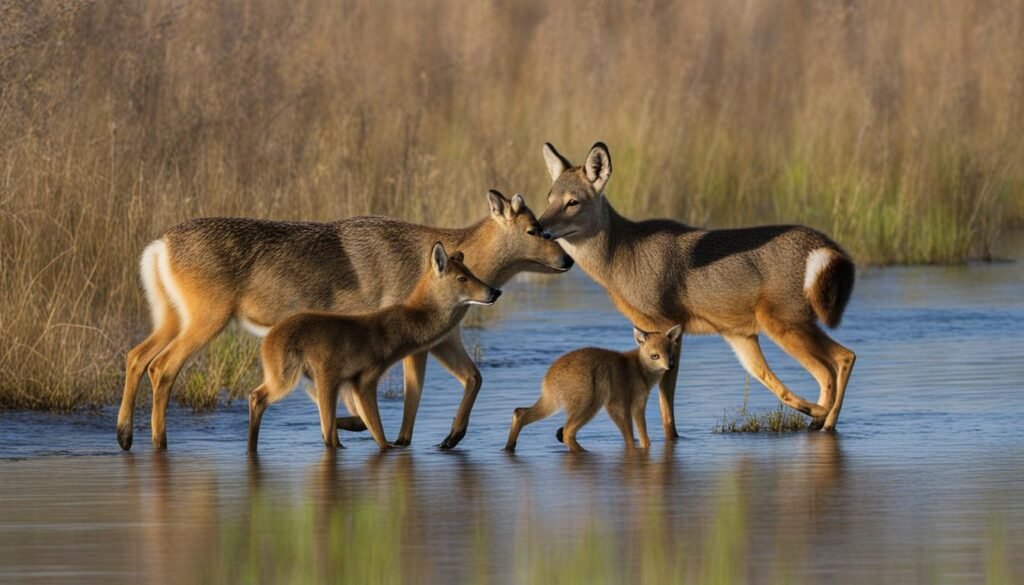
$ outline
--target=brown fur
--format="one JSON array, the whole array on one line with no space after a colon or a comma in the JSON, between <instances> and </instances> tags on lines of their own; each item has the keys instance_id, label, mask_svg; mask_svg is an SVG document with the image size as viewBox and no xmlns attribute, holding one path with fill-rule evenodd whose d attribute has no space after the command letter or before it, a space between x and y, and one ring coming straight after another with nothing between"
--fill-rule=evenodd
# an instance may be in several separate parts
<instances>
[{"instance_id":1,"label":"brown fur","mask_svg":"<svg viewBox=\"0 0 1024 585\"><path fill-rule=\"evenodd\" d=\"M805 226L764 226L741 229L703 230L665 219L635 222L618 215L602 192L612 172L608 149L600 142L593 147L583 166L575 168L548 143L543 151L553 183L548 195L549 206L539 221L592 278L608 290L617 307L639 328L655 331L680 322L687 333L723 335L748 371L790 406L813 417L812 428L834 429L855 355L828 337L815 322L816 316L829 326L838 325L854 284L854 266L848 255L824 234ZM762 357L757 336L763 331L803 365L817 380L821 391L817 405L795 396L774 376ZM668 437L676 438L673 401L677 374L675 370L665 375L660 383L663 424ZM805 288L805 277L813 264L820 269L810 286ZM812 264L812 254L822 261Z\"/></svg>"},{"instance_id":2,"label":"brown fur","mask_svg":"<svg viewBox=\"0 0 1024 585\"><path fill-rule=\"evenodd\" d=\"M383 451L390 447L385 437L377 407L377 383L381 375L395 362L432 345L458 325L463 308L469 304L492 304L501 293L476 277L461 263L461 253L449 258L439 241L431 250L431 270L425 271L409 297L401 303L370 314L355 315L321 312L301 312L283 319L269 331L261 347L264 375L264 381L250 396L249 452L256 452L260 422L265 409L291 392L303 374L315 384L323 440L328 447L340 447L335 426L337 399L342 388L351 393L358 413Z\"/></svg>"},{"instance_id":3,"label":"brown fur","mask_svg":"<svg viewBox=\"0 0 1024 585\"><path fill-rule=\"evenodd\" d=\"M164 416L172 385L183 364L234 319L258 328L269 328L291 313L306 310L361 313L392 305L408 297L423 273L422 251L438 240L448 249L465 251L467 265L485 281L500 286L519 271L565 272L573 263L555 242L544 239L536 218L518 194L509 200L494 190L487 194L490 216L465 229L431 228L382 217L360 217L329 223L267 221L239 218L202 218L176 225L148 247L140 266L154 316L154 333L127 354L125 387L117 424L118 441L125 450L131 448L133 408L141 377L148 370L153 387L152 435L155 446L166 447ZM455 328L431 347L407 357L405 363L405 415L397 444L409 444L420 396L427 353L434 355L464 386L464 396L443 448L454 447L466 432L469 415L482 381ZM361 428L360 420L345 420L346 428ZM176 302L167 285L171 284L179 297ZM460 307L459 320L468 309Z\"/></svg>"},{"instance_id":4,"label":"brown fur","mask_svg":"<svg viewBox=\"0 0 1024 585\"><path fill-rule=\"evenodd\" d=\"M633 336L639 348L628 352L618 352L597 348L583 348L568 353L558 358L550 367L542 381L542 395L532 407L515 409L505 451L514 451L521 431L524 426L548 417L562 407L567 413L566 425L557 432L558 441L566 443L572 452L584 451L575 438L577 433L603 406L622 434L628 450L636 446L632 428L635 423L640 435L640 447L647 449L650 443L646 428L645 411L650 390L674 365L673 358L681 333L681 328L676 326L665 333L647 333L635 328Z\"/></svg>"}]
</instances>

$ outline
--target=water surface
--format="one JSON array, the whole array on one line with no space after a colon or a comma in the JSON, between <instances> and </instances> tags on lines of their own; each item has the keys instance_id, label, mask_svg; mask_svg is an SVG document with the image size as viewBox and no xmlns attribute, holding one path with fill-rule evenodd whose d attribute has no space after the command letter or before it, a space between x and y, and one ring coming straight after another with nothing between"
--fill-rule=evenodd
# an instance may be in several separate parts
<instances>
[{"instance_id":1,"label":"water surface","mask_svg":"<svg viewBox=\"0 0 1024 585\"><path fill-rule=\"evenodd\" d=\"M803 582L818 578L852 583L1013 581L1024 576L1024 404L1024 266L1020 263L864 270L836 339L859 353L836 434L726 435L711 432L724 413L743 403L747 376L718 337L685 337L676 409L683 440L664 443L655 397L647 410L653 444L648 454L628 456L614 427L602 413L578 435L590 453L572 457L553 437L562 415L525 428L514 456L502 452L513 408L532 404L547 365L559 354L584 344L629 349L630 327L601 290L577 271L561 277L517 281L466 339L480 346L484 381L465 440L451 453L433 447L446 436L462 393L458 383L431 360L412 447L381 455L367 435L344 434L345 449L332 455L321 446L315 407L300 391L270 408L264 418L259 459L245 457L247 410L242 400L207 415L176 407L168 415L168 453L154 452L148 444L147 411L137 411L136 448L124 454L115 443L115 409L83 414L0 413L0 582L77 583L236 581L491 581ZM791 389L813 401L818 393L809 375L766 340L766 359ZM381 412L389 437L395 438L401 419L401 400L382 399ZM751 408L773 408L778 401L755 382L750 388Z\"/></svg>"}]
</instances>

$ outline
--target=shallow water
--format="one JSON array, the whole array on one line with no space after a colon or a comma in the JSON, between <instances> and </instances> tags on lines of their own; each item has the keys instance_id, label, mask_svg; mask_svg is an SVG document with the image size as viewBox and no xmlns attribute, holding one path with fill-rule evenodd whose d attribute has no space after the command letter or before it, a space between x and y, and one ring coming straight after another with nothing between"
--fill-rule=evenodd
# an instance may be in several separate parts
<instances>
[{"instance_id":1,"label":"shallow water","mask_svg":"<svg viewBox=\"0 0 1024 585\"><path fill-rule=\"evenodd\" d=\"M453 453L434 448L447 433L462 392L455 381L431 360L412 447L381 455L367 435L343 434L345 449L332 456L321 447L315 407L300 391L269 409L264 418L259 459L245 457L246 404L242 400L208 415L174 407L168 416L169 453L154 452L148 445L147 411L137 410L136 447L121 453L114 436L115 409L87 414L0 413L0 582L68 582L380 581L494 580L498 581L797 582L823 578L852 582L1011 582L1024 576L1024 297L1024 262L964 266L874 269L862 273L842 327L833 336L859 353L836 434L724 435L710 432L725 412L743 403L747 376L718 337L685 337L677 409L682 441L664 443L654 394L647 410L653 444L648 455L626 456L618 433L603 413L579 434L589 454L570 456L554 437L561 415L525 428L514 456L502 452L513 407L532 404L545 368L558 354L584 344L629 349L630 328L601 290L579 273L513 283L482 327L464 332L481 346L484 382L466 437ZM765 341L767 360L791 389L813 401L818 392L809 376L779 350ZM401 418L401 400L382 399L381 411L389 437L395 438ZM777 400L755 382L750 389L750 407L773 408Z\"/></svg>"}]
</instances>

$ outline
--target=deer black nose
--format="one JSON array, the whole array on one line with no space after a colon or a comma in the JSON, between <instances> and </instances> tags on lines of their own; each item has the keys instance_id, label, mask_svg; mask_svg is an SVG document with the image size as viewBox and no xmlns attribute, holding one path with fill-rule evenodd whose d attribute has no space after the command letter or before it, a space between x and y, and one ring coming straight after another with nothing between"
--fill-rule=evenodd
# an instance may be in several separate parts
<instances>
[{"instance_id":1,"label":"deer black nose","mask_svg":"<svg viewBox=\"0 0 1024 585\"><path fill-rule=\"evenodd\" d=\"M565 270L570 269L574 264L574 260L570 256L566 255L562 255L559 260L560 260L560 267Z\"/></svg>"},{"instance_id":2,"label":"deer black nose","mask_svg":"<svg viewBox=\"0 0 1024 585\"><path fill-rule=\"evenodd\" d=\"M492 289L491 292L491 297L490 302L494 302L501 296L502 292L501 290L497 289Z\"/></svg>"}]
</instances>

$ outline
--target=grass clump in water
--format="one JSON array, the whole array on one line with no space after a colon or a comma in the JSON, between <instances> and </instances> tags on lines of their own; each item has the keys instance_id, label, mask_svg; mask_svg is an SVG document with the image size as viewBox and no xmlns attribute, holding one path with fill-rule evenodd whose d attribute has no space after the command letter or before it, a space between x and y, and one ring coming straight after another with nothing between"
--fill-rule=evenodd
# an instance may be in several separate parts
<instances>
[{"instance_id":1,"label":"grass clump in water","mask_svg":"<svg viewBox=\"0 0 1024 585\"><path fill-rule=\"evenodd\" d=\"M717 433L733 433L784 432L803 431L808 429L809 425L806 417L779 402L777 408L765 411L753 411L748 409L750 382L749 375L746 380L744 399L742 405L732 413L725 411L721 421L712 430Z\"/></svg>"},{"instance_id":2,"label":"grass clump in water","mask_svg":"<svg viewBox=\"0 0 1024 585\"><path fill-rule=\"evenodd\" d=\"M748 411L744 405L733 414L725 413L721 422L714 428L714 432L725 433L787 432L800 431L808 429L808 423L805 417L781 404L775 409L764 411Z\"/></svg>"}]
</instances>

